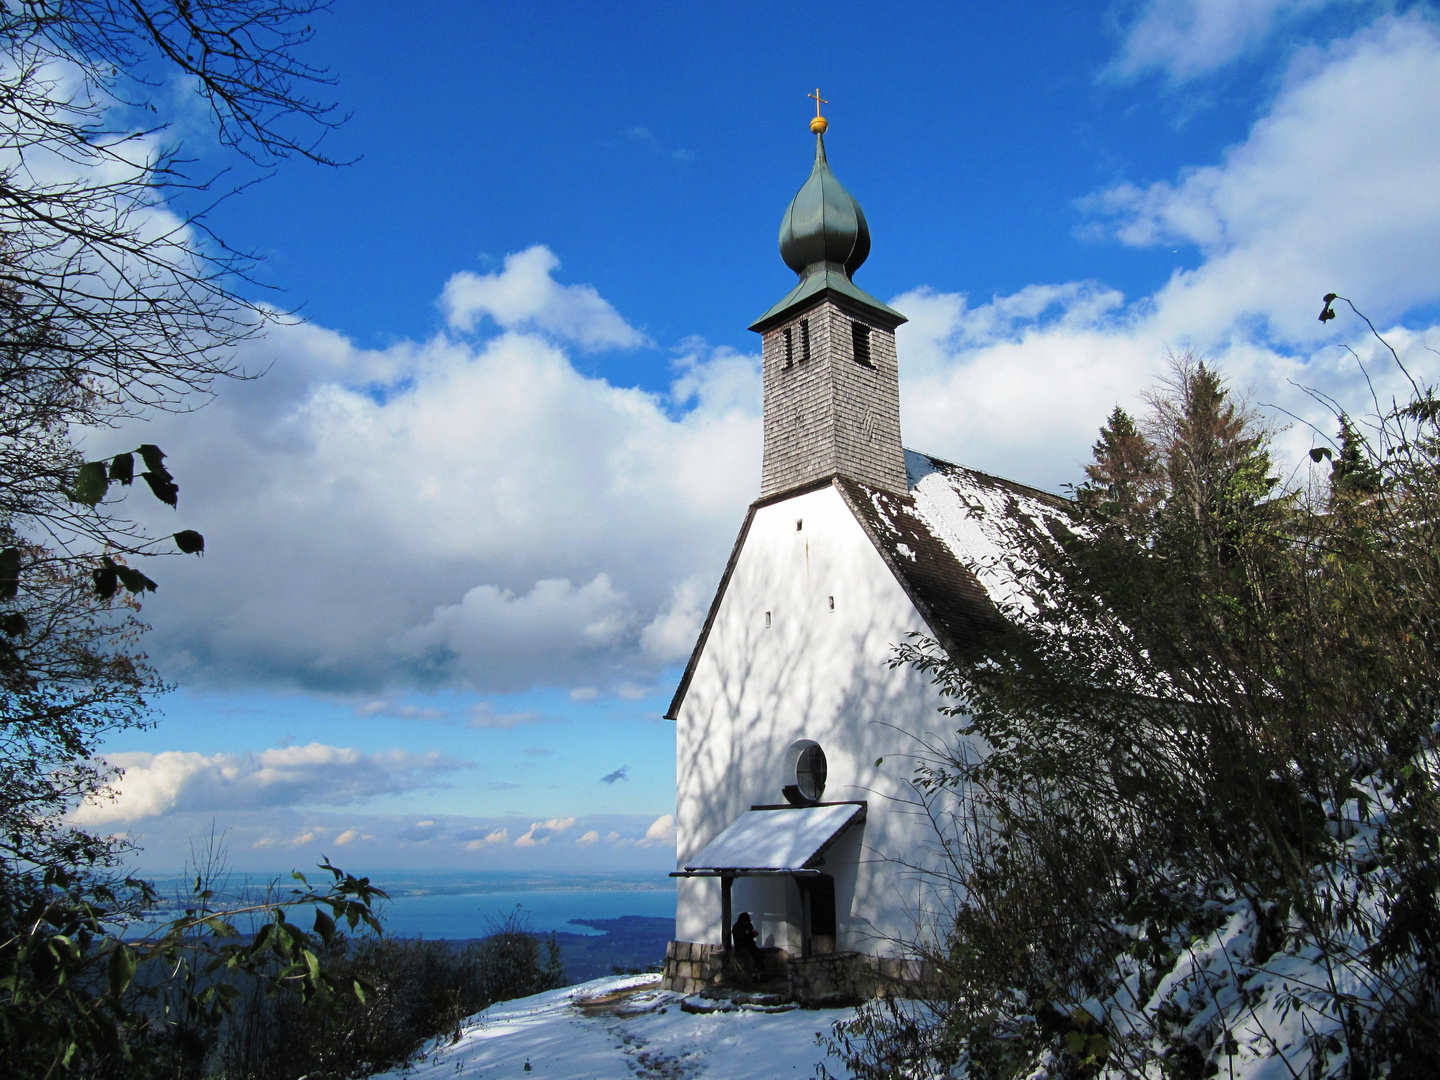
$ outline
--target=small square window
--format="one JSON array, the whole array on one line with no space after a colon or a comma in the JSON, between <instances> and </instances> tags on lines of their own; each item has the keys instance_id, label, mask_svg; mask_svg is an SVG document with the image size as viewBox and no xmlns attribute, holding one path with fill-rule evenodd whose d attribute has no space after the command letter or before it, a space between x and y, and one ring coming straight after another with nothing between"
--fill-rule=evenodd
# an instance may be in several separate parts
<instances>
[{"instance_id":1,"label":"small square window","mask_svg":"<svg viewBox=\"0 0 1440 1080\"><path fill-rule=\"evenodd\" d=\"M770 628L772 624L772 616L770 611L766 611L764 616L765 624L765 628Z\"/></svg>"},{"instance_id":2,"label":"small square window","mask_svg":"<svg viewBox=\"0 0 1440 1080\"><path fill-rule=\"evenodd\" d=\"M832 613L835 609L835 599L833 595L828 597L828 608Z\"/></svg>"},{"instance_id":3,"label":"small square window","mask_svg":"<svg viewBox=\"0 0 1440 1080\"><path fill-rule=\"evenodd\" d=\"M797 532L801 531L803 526L803 519L797 519L796 522L795 528Z\"/></svg>"}]
</instances>

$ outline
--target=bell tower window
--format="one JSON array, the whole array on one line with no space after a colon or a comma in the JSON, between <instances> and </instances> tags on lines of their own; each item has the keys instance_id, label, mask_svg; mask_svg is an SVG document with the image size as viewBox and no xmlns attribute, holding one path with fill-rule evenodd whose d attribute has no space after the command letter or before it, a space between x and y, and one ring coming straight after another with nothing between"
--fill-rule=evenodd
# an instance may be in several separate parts
<instances>
[{"instance_id":1,"label":"bell tower window","mask_svg":"<svg viewBox=\"0 0 1440 1080\"><path fill-rule=\"evenodd\" d=\"M793 367L793 355L794 351L793 344L792 332L791 328L787 327L783 330L784 352L784 361L783 368L786 369Z\"/></svg>"},{"instance_id":2,"label":"bell tower window","mask_svg":"<svg viewBox=\"0 0 1440 1080\"><path fill-rule=\"evenodd\" d=\"M871 357L870 327L860 322L852 322L853 355L856 362L867 367L874 367Z\"/></svg>"},{"instance_id":3,"label":"bell tower window","mask_svg":"<svg viewBox=\"0 0 1440 1080\"><path fill-rule=\"evenodd\" d=\"M811 353L810 344L810 337L809 320L805 319L800 321L801 347L801 363L807 362L810 358Z\"/></svg>"}]
</instances>

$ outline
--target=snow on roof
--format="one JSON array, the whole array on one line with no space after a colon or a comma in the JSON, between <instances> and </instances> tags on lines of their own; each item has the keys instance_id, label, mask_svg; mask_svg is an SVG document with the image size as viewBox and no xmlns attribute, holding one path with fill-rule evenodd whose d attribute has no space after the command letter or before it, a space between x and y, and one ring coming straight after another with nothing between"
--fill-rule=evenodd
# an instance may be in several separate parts
<instances>
[{"instance_id":1,"label":"snow on roof","mask_svg":"<svg viewBox=\"0 0 1440 1080\"><path fill-rule=\"evenodd\" d=\"M1024 565L1023 541L1047 534L1050 523L1066 520L1067 502L1055 495L907 450L906 465L917 513L933 533L977 576L991 600L1003 607L1018 601L1014 571Z\"/></svg>"},{"instance_id":2,"label":"snow on roof","mask_svg":"<svg viewBox=\"0 0 1440 1080\"><path fill-rule=\"evenodd\" d=\"M753 809L742 814L685 865L685 870L763 870L780 871L805 869L846 828L864 815L865 804L845 803L798 808Z\"/></svg>"},{"instance_id":3,"label":"snow on roof","mask_svg":"<svg viewBox=\"0 0 1440 1080\"><path fill-rule=\"evenodd\" d=\"M1000 623L1002 610L1021 600L1016 575L1024 562L1023 538L1047 536L1049 522L1066 519L1067 502L1055 495L910 451L905 452L910 491L902 496L838 477L834 483L945 650L955 656L975 649Z\"/></svg>"}]
</instances>

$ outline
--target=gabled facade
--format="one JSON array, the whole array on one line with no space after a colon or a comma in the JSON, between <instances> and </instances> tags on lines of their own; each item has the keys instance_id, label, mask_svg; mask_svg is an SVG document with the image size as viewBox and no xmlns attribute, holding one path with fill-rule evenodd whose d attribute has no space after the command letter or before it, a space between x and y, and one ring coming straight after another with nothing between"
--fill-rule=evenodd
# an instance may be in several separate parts
<instances>
[{"instance_id":1,"label":"gabled facade","mask_svg":"<svg viewBox=\"0 0 1440 1080\"><path fill-rule=\"evenodd\" d=\"M830 172L817 116L815 165L781 223L780 254L800 278L796 288L751 326L763 336L765 446L761 493L747 515L668 717L677 723L677 938L666 957L666 985L687 992L737 975L729 929L738 912L750 912L769 974L804 999L857 995L893 963L921 905L916 867L929 859L934 837L909 788L916 739L945 730L939 695L922 674L890 663L896 645L923 634L954 654L973 647L998 624L1010 577L1004 565L1019 530L1042 529L1065 505L1053 496L901 449L895 329L905 318L858 288L850 278L870 249L864 213Z\"/></svg>"}]
</instances>

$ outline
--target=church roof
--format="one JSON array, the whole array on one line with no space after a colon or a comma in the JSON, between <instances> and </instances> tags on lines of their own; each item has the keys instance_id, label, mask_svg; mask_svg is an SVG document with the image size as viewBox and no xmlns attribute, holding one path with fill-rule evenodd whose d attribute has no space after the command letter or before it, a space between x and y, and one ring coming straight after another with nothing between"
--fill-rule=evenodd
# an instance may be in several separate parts
<instances>
[{"instance_id":1,"label":"church roof","mask_svg":"<svg viewBox=\"0 0 1440 1080\"><path fill-rule=\"evenodd\" d=\"M943 649L953 657L971 653L1002 625L1001 609L1021 599L1015 574L1025 549L1021 539L1049 535L1048 523L1067 520L1068 501L1056 495L909 450L905 454L909 492L900 496L840 476L752 504L730 558L701 633L666 717L675 719L705 645L757 509L827 485L835 487Z\"/></svg>"},{"instance_id":2,"label":"church roof","mask_svg":"<svg viewBox=\"0 0 1440 1080\"><path fill-rule=\"evenodd\" d=\"M1024 548L1020 540L1048 534L1048 522L1066 517L1067 500L1031 487L912 451L905 452L909 492L904 496L873 489L843 477L834 481L881 555L946 651L954 657L971 652L1001 625L1000 608L1019 599L1015 570Z\"/></svg>"}]
</instances>

